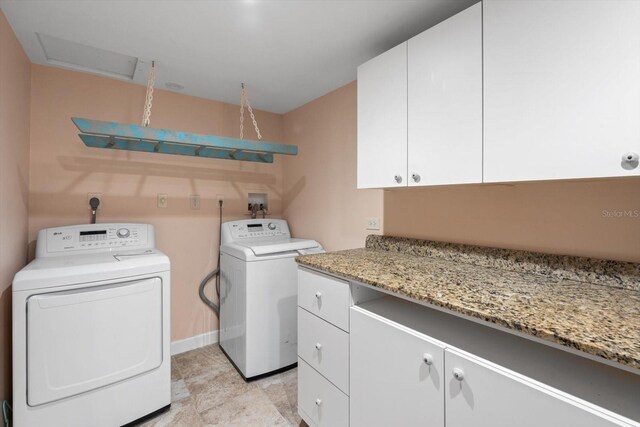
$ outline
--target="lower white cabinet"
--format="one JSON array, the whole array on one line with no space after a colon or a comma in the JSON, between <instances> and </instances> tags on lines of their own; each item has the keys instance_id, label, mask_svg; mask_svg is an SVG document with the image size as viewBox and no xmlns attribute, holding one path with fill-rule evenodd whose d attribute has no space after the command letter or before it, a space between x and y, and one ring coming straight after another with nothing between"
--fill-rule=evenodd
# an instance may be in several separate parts
<instances>
[{"instance_id":1,"label":"lower white cabinet","mask_svg":"<svg viewBox=\"0 0 640 427\"><path fill-rule=\"evenodd\" d=\"M539 427L564 427L569 426L592 427L631 426L584 404L572 397L492 364L459 351L448 349L445 352L446 373L444 379L446 394L446 427Z\"/></svg>"},{"instance_id":2,"label":"lower white cabinet","mask_svg":"<svg viewBox=\"0 0 640 427\"><path fill-rule=\"evenodd\" d=\"M310 420L315 426L322 427L345 427L349 425L349 397L342 392L321 375L302 359L298 358L298 379L299 383L298 392L298 406L300 414L306 421Z\"/></svg>"},{"instance_id":3,"label":"lower white cabinet","mask_svg":"<svg viewBox=\"0 0 640 427\"><path fill-rule=\"evenodd\" d=\"M444 347L441 343L386 319L352 306L350 317L350 418L352 427L397 426L444 426Z\"/></svg>"}]
</instances>

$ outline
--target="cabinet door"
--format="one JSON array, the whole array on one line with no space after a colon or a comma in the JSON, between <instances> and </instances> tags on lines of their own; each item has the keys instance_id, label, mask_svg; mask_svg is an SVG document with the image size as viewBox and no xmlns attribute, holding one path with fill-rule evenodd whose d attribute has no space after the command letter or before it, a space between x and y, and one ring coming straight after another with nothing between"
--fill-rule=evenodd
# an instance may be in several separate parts
<instances>
[{"instance_id":1,"label":"cabinet door","mask_svg":"<svg viewBox=\"0 0 640 427\"><path fill-rule=\"evenodd\" d=\"M464 353L449 349L445 351L446 372L444 377L446 396L446 417L447 427L541 427L564 427L568 426L595 427L628 426L632 425L618 420L598 409L526 378Z\"/></svg>"},{"instance_id":2,"label":"cabinet door","mask_svg":"<svg viewBox=\"0 0 640 427\"><path fill-rule=\"evenodd\" d=\"M622 159L628 153L640 153L640 2L615 0L564 1L521 0L517 1L485 0L483 4L484 94L484 182L516 181L640 175L637 161Z\"/></svg>"},{"instance_id":3,"label":"cabinet door","mask_svg":"<svg viewBox=\"0 0 640 427\"><path fill-rule=\"evenodd\" d=\"M482 4L478 3L408 41L408 186L471 183L482 183Z\"/></svg>"},{"instance_id":4,"label":"cabinet door","mask_svg":"<svg viewBox=\"0 0 640 427\"><path fill-rule=\"evenodd\" d=\"M443 346L419 333L354 306L351 310L350 359L350 427L426 426L444 426L444 421Z\"/></svg>"},{"instance_id":5,"label":"cabinet door","mask_svg":"<svg viewBox=\"0 0 640 427\"><path fill-rule=\"evenodd\" d=\"M359 66L357 79L358 117L357 169L358 188L402 187L407 186L407 44L406 42Z\"/></svg>"}]
</instances>

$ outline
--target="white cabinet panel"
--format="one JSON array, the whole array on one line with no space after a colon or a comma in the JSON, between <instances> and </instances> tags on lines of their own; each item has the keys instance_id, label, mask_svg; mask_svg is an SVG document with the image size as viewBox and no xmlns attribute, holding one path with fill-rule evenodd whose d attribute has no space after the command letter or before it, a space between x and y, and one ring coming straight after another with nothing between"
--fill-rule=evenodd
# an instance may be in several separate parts
<instances>
[{"instance_id":1,"label":"white cabinet panel","mask_svg":"<svg viewBox=\"0 0 640 427\"><path fill-rule=\"evenodd\" d=\"M409 40L408 46L408 186L470 183L482 183L482 4L478 3L471 7Z\"/></svg>"},{"instance_id":2,"label":"white cabinet panel","mask_svg":"<svg viewBox=\"0 0 640 427\"><path fill-rule=\"evenodd\" d=\"M354 306L351 310L350 359L350 418L352 427L397 426L444 426L444 359L443 346L423 335ZM430 364L425 362L425 356L429 359Z\"/></svg>"},{"instance_id":3,"label":"white cabinet panel","mask_svg":"<svg viewBox=\"0 0 640 427\"><path fill-rule=\"evenodd\" d=\"M521 0L517 1L487 0L483 2L484 90L484 182L516 181L640 175L640 167L622 162L622 155L631 152L640 153L640 2L619 0L559 1Z\"/></svg>"},{"instance_id":4,"label":"white cabinet panel","mask_svg":"<svg viewBox=\"0 0 640 427\"><path fill-rule=\"evenodd\" d=\"M349 328L350 289L348 282L335 279L325 275L298 268L298 305L308 311L344 330L348 332Z\"/></svg>"},{"instance_id":5,"label":"white cabinet panel","mask_svg":"<svg viewBox=\"0 0 640 427\"><path fill-rule=\"evenodd\" d=\"M358 126L357 159L357 188L403 187L407 185L407 43L405 42L358 67L357 89Z\"/></svg>"},{"instance_id":6,"label":"white cabinet panel","mask_svg":"<svg viewBox=\"0 0 640 427\"><path fill-rule=\"evenodd\" d=\"M310 365L345 393L349 394L349 334L303 309L298 307L298 355Z\"/></svg>"},{"instance_id":7,"label":"white cabinet panel","mask_svg":"<svg viewBox=\"0 0 640 427\"><path fill-rule=\"evenodd\" d=\"M298 358L298 409L302 418L313 423L310 425L321 427L347 427L349 424L349 398L320 374L311 367L303 360Z\"/></svg>"},{"instance_id":8,"label":"white cabinet panel","mask_svg":"<svg viewBox=\"0 0 640 427\"><path fill-rule=\"evenodd\" d=\"M446 397L446 415L447 427L530 427L564 427L568 426L595 427L628 426L632 425L618 420L565 394L561 394L545 386L494 365L458 351L447 349L445 353L446 372L444 378Z\"/></svg>"}]
</instances>

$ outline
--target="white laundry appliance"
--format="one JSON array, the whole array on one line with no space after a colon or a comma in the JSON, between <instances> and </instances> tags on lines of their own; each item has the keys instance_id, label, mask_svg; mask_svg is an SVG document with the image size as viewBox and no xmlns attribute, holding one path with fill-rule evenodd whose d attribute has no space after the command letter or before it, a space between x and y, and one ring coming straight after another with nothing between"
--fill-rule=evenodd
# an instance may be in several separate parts
<instances>
[{"instance_id":1,"label":"white laundry appliance","mask_svg":"<svg viewBox=\"0 0 640 427\"><path fill-rule=\"evenodd\" d=\"M38 234L35 260L16 274L13 284L13 418L15 427L32 426L120 426L167 408L170 403L170 262L168 257L156 249L153 226L144 224L93 224L44 229Z\"/></svg>"},{"instance_id":2,"label":"white laundry appliance","mask_svg":"<svg viewBox=\"0 0 640 427\"><path fill-rule=\"evenodd\" d=\"M291 367L297 363L297 268L294 258L302 254L323 252L322 246L314 240L292 238L286 221L278 219L254 219L228 222L223 224L221 233L220 314L220 346L246 380Z\"/></svg>"}]
</instances>

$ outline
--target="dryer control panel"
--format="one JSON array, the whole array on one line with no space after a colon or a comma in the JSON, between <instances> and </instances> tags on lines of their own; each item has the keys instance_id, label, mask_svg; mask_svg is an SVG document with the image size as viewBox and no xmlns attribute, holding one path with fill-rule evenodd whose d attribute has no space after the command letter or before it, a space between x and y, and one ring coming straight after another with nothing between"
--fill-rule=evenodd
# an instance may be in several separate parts
<instances>
[{"instance_id":1,"label":"dryer control panel","mask_svg":"<svg viewBox=\"0 0 640 427\"><path fill-rule=\"evenodd\" d=\"M254 219L250 220L243 220L227 222L223 224L222 230L221 243L224 244L236 241L247 239L272 238L276 237L289 238L291 237L289 229L286 221L281 219Z\"/></svg>"},{"instance_id":2,"label":"dryer control panel","mask_svg":"<svg viewBox=\"0 0 640 427\"><path fill-rule=\"evenodd\" d=\"M104 224L93 224L58 227L41 230L38 235L36 250L36 257L43 257L61 255L70 253L85 253L108 252L118 249L151 249L155 247L154 231L152 225L144 224L120 223L106 223Z\"/></svg>"}]
</instances>

